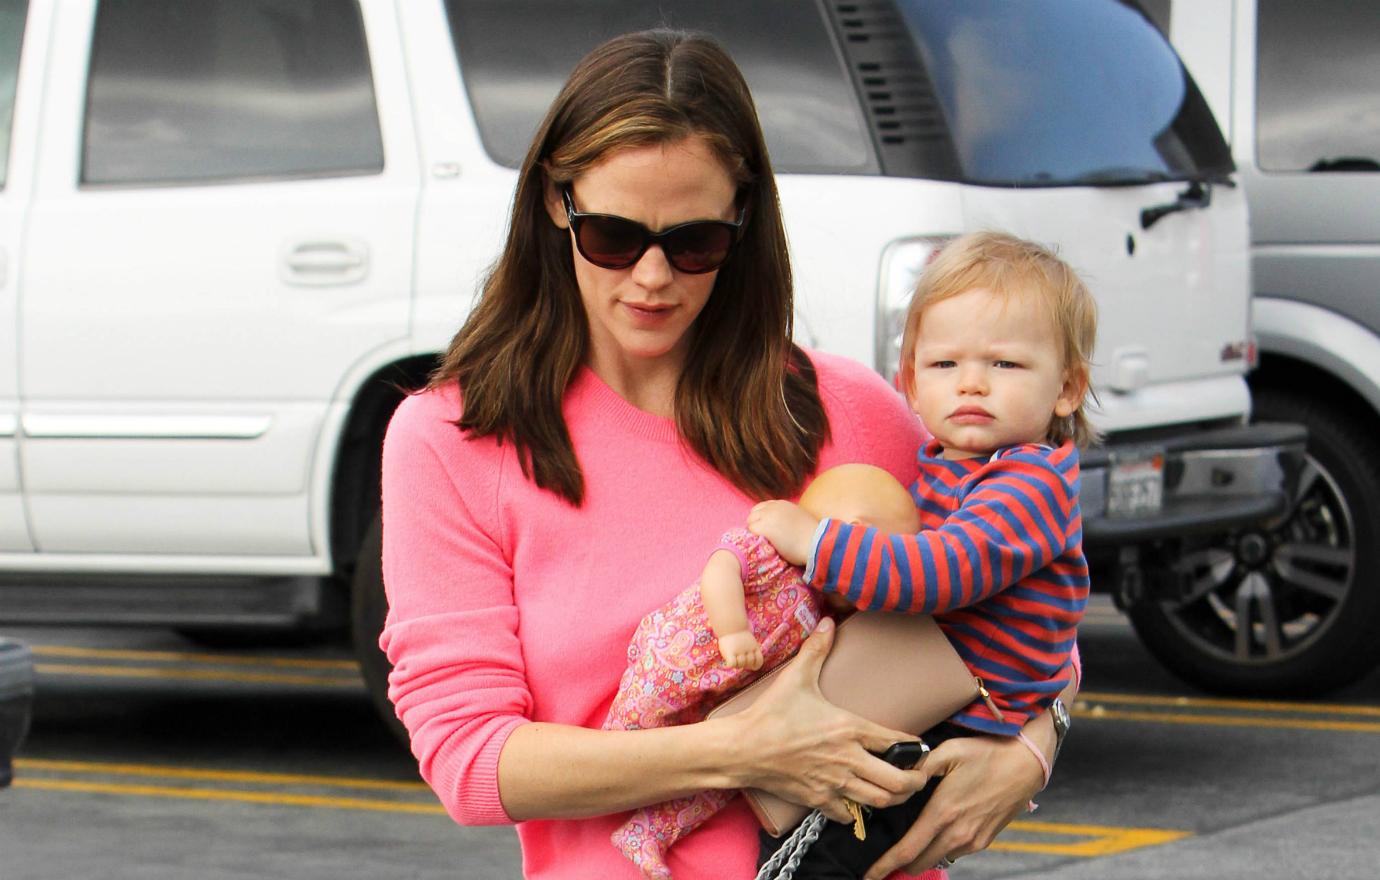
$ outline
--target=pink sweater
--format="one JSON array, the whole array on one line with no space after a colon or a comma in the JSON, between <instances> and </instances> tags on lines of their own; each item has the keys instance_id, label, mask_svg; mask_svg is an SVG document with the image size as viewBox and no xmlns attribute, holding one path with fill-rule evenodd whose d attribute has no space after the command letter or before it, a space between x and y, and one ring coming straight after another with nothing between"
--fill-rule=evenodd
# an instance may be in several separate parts
<instances>
[{"instance_id":1,"label":"pink sweater","mask_svg":"<svg viewBox=\"0 0 1380 880\"><path fill-rule=\"evenodd\" d=\"M496 764L507 736L529 720L600 728L626 665L626 644L641 618L693 583L723 531L742 524L753 502L679 444L674 423L634 408L585 368L566 394L563 411L585 478L586 500L578 509L524 479L510 444L464 439L453 424L461 409L455 389L426 392L406 399L393 418L385 443L383 469L384 574L391 611L380 643L395 666L389 694L409 732L422 774L457 823L509 824L499 797ZM914 480L922 430L899 397L876 373L843 358L813 353L833 437L821 456L821 469L856 460L882 466L907 485ZM639 878L638 870L610 844L609 835L628 814L583 819L518 822L526 878ZM758 847L755 821L740 798L671 851L669 864L678 880L752 876Z\"/></svg>"}]
</instances>

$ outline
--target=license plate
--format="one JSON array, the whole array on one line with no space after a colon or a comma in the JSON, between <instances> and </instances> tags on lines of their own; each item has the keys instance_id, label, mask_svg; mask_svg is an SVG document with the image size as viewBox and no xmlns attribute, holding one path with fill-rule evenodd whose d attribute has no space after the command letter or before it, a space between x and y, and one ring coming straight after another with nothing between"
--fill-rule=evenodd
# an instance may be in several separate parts
<instances>
[{"instance_id":1,"label":"license plate","mask_svg":"<svg viewBox=\"0 0 1380 880\"><path fill-rule=\"evenodd\" d=\"M1140 516L1157 513L1161 510L1163 499L1164 454L1151 454L1143 457L1115 460L1111 467L1108 483L1108 515L1112 517Z\"/></svg>"}]
</instances>

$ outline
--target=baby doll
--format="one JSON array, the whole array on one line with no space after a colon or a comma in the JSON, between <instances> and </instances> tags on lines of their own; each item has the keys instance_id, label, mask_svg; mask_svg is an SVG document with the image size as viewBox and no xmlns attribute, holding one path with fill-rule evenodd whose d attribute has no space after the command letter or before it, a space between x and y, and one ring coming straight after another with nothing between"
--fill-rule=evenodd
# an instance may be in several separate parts
<instances>
[{"instance_id":1,"label":"baby doll","mask_svg":"<svg viewBox=\"0 0 1380 880\"><path fill-rule=\"evenodd\" d=\"M741 528L728 531L710 556L698 581L641 621L629 645L627 666L605 724L605 729L640 729L700 721L717 704L793 655L821 618L820 597L803 583L801 569L784 561L769 542ZM830 469L811 482L800 499L800 506L817 516L872 526L889 533L910 534L919 529L918 513L908 491L888 473L871 465L851 464ZM678 840L708 819L737 794L731 790L710 790L638 810L612 834L613 843L650 878L670 878L664 854Z\"/></svg>"}]
</instances>

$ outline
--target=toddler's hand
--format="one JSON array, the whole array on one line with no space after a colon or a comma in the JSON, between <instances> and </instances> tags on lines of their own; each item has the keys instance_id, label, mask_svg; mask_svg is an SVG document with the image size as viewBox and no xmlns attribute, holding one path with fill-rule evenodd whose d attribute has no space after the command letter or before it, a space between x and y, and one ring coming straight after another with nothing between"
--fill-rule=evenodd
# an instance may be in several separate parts
<instances>
[{"instance_id":1,"label":"toddler's hand","mask_svg":"<svg viewBox=\"0 0 1380 880\"><path fill-rule=\"evenodd\" d=\"M811 551L814 534L820 521L791 501L771 500L759 503L752 508L747 519L748 530L767 539L785 560L796 565L805 565Z\"/></svg>"},{"instance_id":2,"label":"toddler's hand","mask_svg":"<svg viewBox=\"0 0 1380 880\"><path fill-rule=\"evenodd\" d=\"M764 661L762 648L749 631L741 631L726 635L718 639L719 650L726 665L732 668L746 669L754 671L760 669Z\"/></svg>"}]
</instances>

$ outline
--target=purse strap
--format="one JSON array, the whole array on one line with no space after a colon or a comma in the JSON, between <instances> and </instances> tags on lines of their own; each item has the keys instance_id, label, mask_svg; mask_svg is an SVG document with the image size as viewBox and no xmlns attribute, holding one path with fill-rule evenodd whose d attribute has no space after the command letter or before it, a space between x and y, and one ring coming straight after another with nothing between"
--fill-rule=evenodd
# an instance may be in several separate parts
<instances>
[{"instance_id":1,"label":"purse strap","mask_svg":"<svg viewBox=\"0 0 1380 880\"><path fill-rule=\"evenodd\" d=\"M810 813L763 865L756 876L755 880L791 880L799 866L803 856L819 837L827 817L817 809Z\"/></svg>"}]
</instances>

